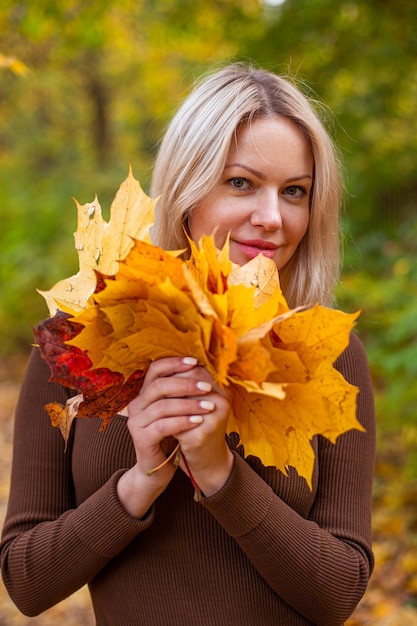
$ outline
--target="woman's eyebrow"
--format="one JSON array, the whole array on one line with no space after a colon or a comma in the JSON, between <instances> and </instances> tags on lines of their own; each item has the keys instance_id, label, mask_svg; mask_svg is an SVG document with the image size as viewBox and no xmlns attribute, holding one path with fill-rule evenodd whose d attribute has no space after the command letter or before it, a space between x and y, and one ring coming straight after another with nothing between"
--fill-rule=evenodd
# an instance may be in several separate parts
<instances>
[{"instance_id":1,"label":"woman's eyebrow","mask_svg":"<svg viewBox=\"0 0 417 626\"><path fill-rule=\"evenodd\" d=\"M262 180L266 180L266 176L261 172L250 167L246 165L236 162L237 163L228 164L225 166L225 170L229 168L235 167L239 167L245 169L253 174Z\"/></svg>"},{"instance_id":2,"label":"woman's eyebrow","mask_svg":"<svg viewBox=\"0 0 417 626\"><path fill-rule=\"evenodd\" d=\"M286 180L285 183L294 182L305 179L309 179L311 180L313 179L312 175L308 174L304 174L306 175L301 175L296 177L292 177Z\"/></svg>"},{"instance_id":3,"label":"woman's eyebrow","mask_svg":"<svg viewBox=\"0 0 417 626\"><path fill-rule=\"evenodd\" d=\"M266 180L266 176L261 172L253 168L238 162L234 162L236 163L227 164L224 169L227 169L235 167L239 167L245 169L253 174L257 177L262 180ZM308 179L312 180L312 175L308 174L304 174L306 175L301 175L287 179L285 183L291 182L295 182L299 180Z\"/></svg>"}]
</instances>

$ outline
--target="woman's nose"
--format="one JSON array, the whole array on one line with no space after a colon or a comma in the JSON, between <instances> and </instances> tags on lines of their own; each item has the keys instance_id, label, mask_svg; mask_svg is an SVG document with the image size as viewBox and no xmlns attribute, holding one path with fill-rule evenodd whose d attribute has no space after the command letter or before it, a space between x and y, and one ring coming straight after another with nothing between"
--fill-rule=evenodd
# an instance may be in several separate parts
<instances>
[{"instance_id":1,"label":"woman's nose","mask_svg":"<svg viewBox=\"0 0 417 626\"><path fill-rule=\"evenodd\" d=\"M281 203L279 194L275 191L269 191L268 193L260 194L256 199L256 204L252 212L250 221L253 226L262 226L265 230L270 231L277 230L282 228L282 224Z\"/></svg>"}]
</instances>

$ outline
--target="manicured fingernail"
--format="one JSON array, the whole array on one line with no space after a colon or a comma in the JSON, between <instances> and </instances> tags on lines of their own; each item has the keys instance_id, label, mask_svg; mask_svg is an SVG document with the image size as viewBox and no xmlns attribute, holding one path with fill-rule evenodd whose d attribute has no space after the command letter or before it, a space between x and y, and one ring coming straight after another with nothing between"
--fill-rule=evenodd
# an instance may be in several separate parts
<instances>
[{"instance_id":1,"label":"manicured fingernail","mask_svg":"<svg viewBox=\"0 0 417 626\"><path fill-rule=\"evenodd\" d=\"M183 358L182 362L187 365L196 365L198 361L197 360L196 358L192 357L186 357L184 358Z\"/></svg>"},{"instance_id":2,"label":"manicured fingernail","mask_svg":"<svg viewBox=\"0 0 417 626\"><path fill-rule=\"evenodd\" d=\"M212 385L210 383L203 381L199 381L196 385L199 390L204 391L209 391L212 389Z\"/></svg>"},{"instance_id":3,"label":"manicured fingernail","mask_svg":"<svg viewBox=\"0 0 417 626\"><path fill-rule=\"evenodd\" d=\"M205 400L201 400L199 404L202 409L209 410L213 410L215 406L213 402Z\"/></svg>"},{"instance_id":4,"label":"manicured fingernail","mask_svg":"<svg viewBox=\"0 0 417 626\"><path fill-rule=\"evenodd\" d=\"M194 415L189 417L190 421L190 422L196 424L201 424L203 421L203 417L200 415Z\"/></svg>"}]
</instances>

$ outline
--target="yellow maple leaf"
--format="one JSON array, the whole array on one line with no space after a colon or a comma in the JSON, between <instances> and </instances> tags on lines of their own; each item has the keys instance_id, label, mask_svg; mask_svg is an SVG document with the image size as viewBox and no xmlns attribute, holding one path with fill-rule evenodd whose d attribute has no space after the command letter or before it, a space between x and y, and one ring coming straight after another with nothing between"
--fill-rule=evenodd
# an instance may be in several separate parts
<instances>
[{"instance_id":1,"label":"yellow maple leaf","mask_svg":"<svg viewBox=\"0 0 417 626\"><path fill-rule=\"evenodd\" d=\"M130 168L128 176L121 185L111 206L109 223L103 219L100 205L96 196L93 202L81 205L76 201L78 217L76 233L74 233L75 245L79 260L79 272L75 275L60 281L48 291L39 291L46 301L51 315L55 314L58 309L72 313L77 312L85 308L96 287L96 271L106 275L115 274L118 268L118 261L125 258L134 244L133 238L149 241L149 231L153 222L154 208L156 201L148 197L143 191L139 183L133 176Z\"/></svg>"},{"instance_id":2,"label":"yellow maple leaf","mask_svg":"<svg viewBox=\"0 0 417 626\"><path fill-rule=\"evenodd\" d=\"M229 289L231 285L254 287L254 307L258 308L265 302L271 311L276 299L277 311L279 313L290 310L280 288L278 271L275 262L261 254L251 260L243 266L235 265L228 278Z\"/></svg>"},{"instance_id":3,"label":"yellow maple leaf","mask_svg":"<svg viewBox=\"0 0 417 626\"><path fill-rule=\"evenodd\" d=\"M309 365L311 371L324 362L333 363L349 343L350 332L360 312L349 314L340 311L316 305L290 316L283 316L274 324L273 329L281 341L281 349L292 349L292 344L297 344L297 352L301 359Z\"/></svg>"},{"instance_id":4,"label":"yellow maple leaf","mask_svg":"<svg viewBox=\"0 0 417 626\"><path fill-rule=\"evenodd\" d=\"M233 265L229 258L229 240L227 239L223 248L219 251L216 247L214 241L214 236L203 235L198 245L192 240L188 238L191 252L190 260L188 266L198 278L199 282L206 287L207 293L212 294L223 294L226 289L226 280L232 269Z\"/></svg>"}]
</instances>

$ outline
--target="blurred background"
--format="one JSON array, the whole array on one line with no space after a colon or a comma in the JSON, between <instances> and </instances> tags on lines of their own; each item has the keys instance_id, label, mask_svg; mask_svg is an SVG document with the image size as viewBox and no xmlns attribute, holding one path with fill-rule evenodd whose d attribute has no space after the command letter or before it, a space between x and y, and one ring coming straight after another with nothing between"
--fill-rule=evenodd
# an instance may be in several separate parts
<instances>
[{"instance_id":1,"label":"blurred background","mask_svg":"<svg viewBox=\"0 0 417 626\"><path fill-rule=\"evenodd\" d=\"M55 282L79 270L72 235L76 228L76 209L72 197L84 204L97 196L108 219L110 204L130 165L147 192L157 145L174 110L200 74L227 61L251 61L275 72L292 75L307 93L321 103L320 110L343 155L346 173L346 195L344 213L344 270L338 293L338 305L345 311L363 310L356 328L366 346L374 382L378 424L378 451L374 496L374 529L377 564L368 592L348 625L400 626L417 624L417 121L417 4L412 0L344 0L210 0L27 0L22 2L3 0L0 9L0 513L3 518L7 501L13 415L16 396L32 340L31 326L48 316L45 302L35 289L49 289ZM19 615L0 582L0 625L43 624L93 624L85 590L39 618L29 619Z\"/></svg>"}]
</instances>

